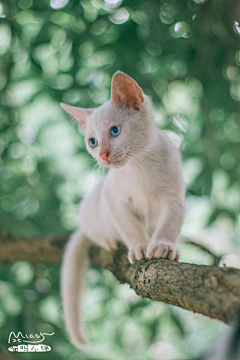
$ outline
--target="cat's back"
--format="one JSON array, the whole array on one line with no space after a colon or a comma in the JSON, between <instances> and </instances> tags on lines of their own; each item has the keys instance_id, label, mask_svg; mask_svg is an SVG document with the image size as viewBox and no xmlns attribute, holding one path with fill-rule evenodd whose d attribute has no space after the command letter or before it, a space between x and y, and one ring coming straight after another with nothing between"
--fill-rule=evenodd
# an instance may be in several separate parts
<instances>
[{"instance_id":1,"label":"cat's back","mask_svg":"<svg viewBox=\"0 0 240 360\"><path fill-rule=\"evenodd\" d=\"M181 162L181 155L177 147L165 132L161 131L163 130L156 129L157 138L157 142L155 144L162 155L163 155L167 156L168 160L172 159L173 156L176 160L176 161Z\"/></svg>"},{"instance_id":2,"label":"cat's back","mask_svg":"<svg viewBox=\"0 0 240 360\"><path fill-rule=\"evenodd\" d=\"M165 162L161 174L166 192L167 193L173 195L176 199L180 199L180 201L184 202L186 189L183 177L182 168L182 157L180 152L176 145L172 141L166 134L161 131L160 139L164 139L164 142L166 146L166 153Z\"/></svg>"},{"instance_id":3,"label":"cat's back","mask_svg":"<svg viewBox=\"0 0 240 360\"><path fill-rule=\"evenodd\" d=\"M166 176L167 182L171 177L171 179L175 178L175 180L182 182L182 158L179 150L169 137L162 131L157 129L157 134L158 140L156 144L156 150L155 152L156 156L156 160L159 164L159 168L158 168L164 178Z\"/></svg>"}]
</instances>

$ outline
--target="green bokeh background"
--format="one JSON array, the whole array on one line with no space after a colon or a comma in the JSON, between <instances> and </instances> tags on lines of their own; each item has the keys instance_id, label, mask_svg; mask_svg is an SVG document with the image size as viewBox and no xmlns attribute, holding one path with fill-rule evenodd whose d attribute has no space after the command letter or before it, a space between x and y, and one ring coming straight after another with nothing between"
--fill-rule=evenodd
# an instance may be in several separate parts
<instances>
[{"instance_id":1,"label":"green bokeh background","mask_svg":"<svg viewBox=\"0 0 240 360\"><path fill-rule=\"evenodd\" d=\"M60 101L83 107L97 107L110 98L111 77L118 69L132 76L153 100L156 122L181 150L184 175L187 186L187 213L181 237L201 242L218 254L227 254L221 261L240 268L239 248L240 178L240 37L239 33L240 7L239 1L209 0L161 0L90 0L0 0L0 157L0 229L19 235L55 234L74 230L77 225L78 203L104 173L87 154L80 129L59 106ZM90 268L86 276L87 288L84 295L86 330L91 343L85 353L78 352L68 341L64 328L59 290L59 266L48 264L32 265L24 261L0 266L0 359L50 359L69 360L82 359L154 359L158 360L193 359L206 350L227 326L219 322L174 307L140 298L126 285L119 285L110 272ZM41 354L7 353L7 341L10 331L26 333L56 332L47 342L53 348L50 353ZM180 241L179 245L182 261L204 264L212 264L211 256L193 246Z\"/></svg>"}]
</instances>

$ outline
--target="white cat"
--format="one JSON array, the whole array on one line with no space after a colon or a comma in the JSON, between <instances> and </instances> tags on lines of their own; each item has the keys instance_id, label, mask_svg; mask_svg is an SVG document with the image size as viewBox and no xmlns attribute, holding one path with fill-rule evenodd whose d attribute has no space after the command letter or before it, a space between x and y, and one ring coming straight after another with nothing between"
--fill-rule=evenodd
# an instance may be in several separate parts
<instances>
[{"instance_id":1,"label":"white cat","mask_svg":"<svg viewBox=\"0 0 240 360\"><path fill-rule=\"evenodd\" d=\"M96 109L84 109L62 104L62 107L80 123L84 133L87 150L97 161L100 166L109 167L111 171L95 187L90 195L81 201L80 208L79 229L72 235L64 253L61 277L61 289L66 327L72 343L78 348L85 348L86 342L82 327L80 304L80 294L82 290L82 276L88 265L87 249L89 240L109 250L116 247L116 241L123 241L128 249L128 258L131 263L144 257L167 258L173 260L179 260L179 254L176 248L176 243L183 222L185 211L185 188L182 176L181 161L180 153L172 143L156 126L153 120L152 104L150 100L134 80L122 72L116 72L112 78L111 99Z\"/></svg>"}]
</instances>

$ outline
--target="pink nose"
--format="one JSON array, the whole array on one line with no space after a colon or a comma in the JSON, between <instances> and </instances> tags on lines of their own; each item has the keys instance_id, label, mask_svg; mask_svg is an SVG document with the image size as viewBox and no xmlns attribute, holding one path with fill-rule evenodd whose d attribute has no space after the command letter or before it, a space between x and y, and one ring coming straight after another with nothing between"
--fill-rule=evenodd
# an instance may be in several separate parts
<instances>
[{"instance_id":1,"label":"pink nose","mask_svg":"<svg viewBox=\"0 0 240 360\"><path fill-rule=\"evenodd\" d=\"M108 160L109 152L103 152L105 153L101 153L99 154L102 159L104 160Z\"/></svg>"}]
</instances>

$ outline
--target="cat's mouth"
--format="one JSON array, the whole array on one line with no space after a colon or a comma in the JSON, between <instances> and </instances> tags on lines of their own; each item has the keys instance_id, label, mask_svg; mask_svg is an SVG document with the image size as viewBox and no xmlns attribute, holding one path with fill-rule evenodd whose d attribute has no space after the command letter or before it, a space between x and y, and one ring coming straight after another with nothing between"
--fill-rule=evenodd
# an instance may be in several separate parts
<instances>
[{"instance_id":1,"label":"cat's mouth","mask_svg":"<svg viewBox=\"0 0 240 360\"><path fill-rule=\"evenodd\" d=\"M120 158L122 159L110 159L99 162L99 165L103 167L118 168L119 168L125 165L127 161L127 159L124 155L123 157Z\"/></svg>"},{"instance_id":2,"label":"cat's mouth","mask_svg":"<svg viewBox=\"0 0 240 360\"><path fill-rule=\"evenodd\" d=\"M109 161L109 167L118 168L124 166L126 164L126 160L122 159L123 160L113 161Z\"/></svg>"}]
</instances>

